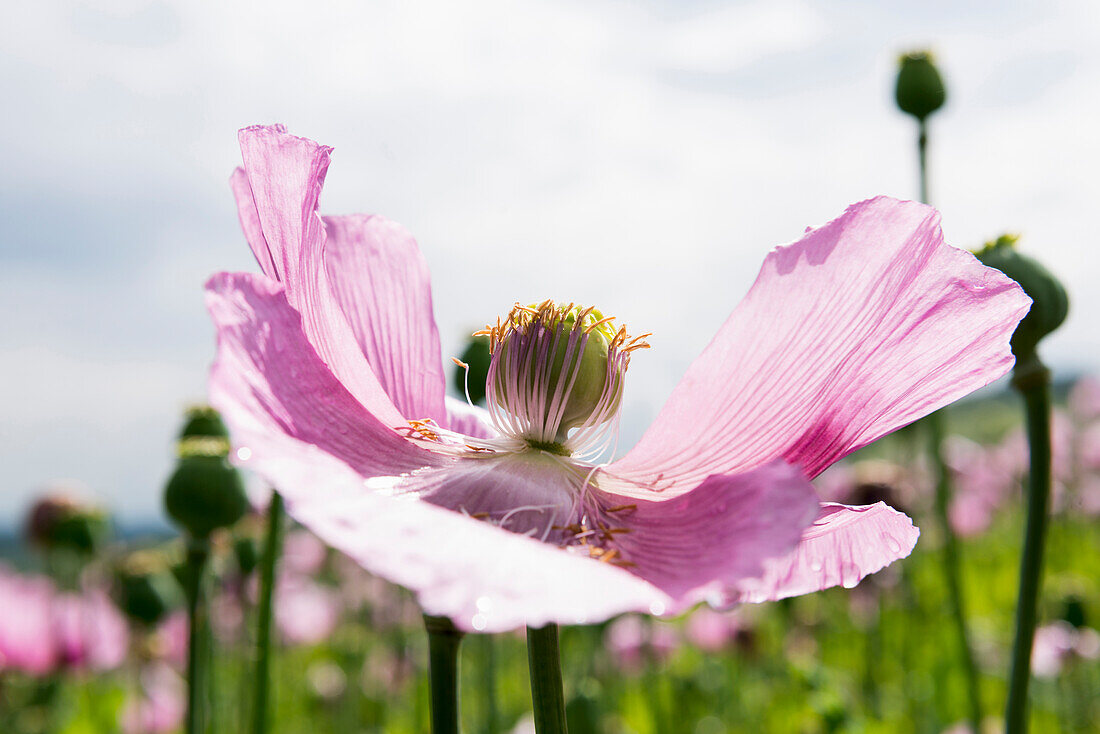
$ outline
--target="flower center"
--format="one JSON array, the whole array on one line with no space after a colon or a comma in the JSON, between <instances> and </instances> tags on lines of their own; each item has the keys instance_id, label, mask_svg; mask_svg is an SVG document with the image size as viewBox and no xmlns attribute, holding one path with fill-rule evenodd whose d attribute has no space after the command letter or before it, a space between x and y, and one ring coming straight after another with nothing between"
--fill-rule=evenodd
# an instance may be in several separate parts
<instances>
[{"instance_id":1,"label":"flower center","mask_svg":"<svg viewBox=\"0 0 1100 734\"><path fill-rule=\"evenodd\" d=\"M601 451L620 409L625 374L632 351L648 347L644 335L634 338L595 309L547 302L526 307L517 303L505 319L476 333L489 337L491 358L487 377L486 396L491 417L502 435L521 440L532 448L565 456Z\"/></svg>"}]
</instances>

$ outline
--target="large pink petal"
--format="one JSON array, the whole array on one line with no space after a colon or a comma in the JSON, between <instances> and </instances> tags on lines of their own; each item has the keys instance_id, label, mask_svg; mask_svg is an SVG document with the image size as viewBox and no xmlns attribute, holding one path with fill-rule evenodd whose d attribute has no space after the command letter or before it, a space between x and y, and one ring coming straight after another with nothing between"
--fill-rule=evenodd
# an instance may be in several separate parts
<instances>
[{"instance_id":1,"label":"large pink petal","mask_svg":"<svg viewBox=\"0 0 1100 734\"><path fill-rule=\"evenodd\" d=\"M256 126L240 130L239 140L244 162L244 178L237 172L231 181L237 200L241 222L247 238L264 272L285 285L287 301L302 314L303 329L318 355L354 396L387 424L402 423L402 418L370 367L330 286L323 260L326 234L316 209L329 163L330 148L286 133L284 128Z\"/></svg>"},{"instance_id":2,"label":"large pink petal","mask_svg":"<svg viewBox=\"0 0 1100 734\"><path fill-rule=\"evenodd\" d=\"M731 601L758 602L773 600L809 593L838 585L851 588L866 576L909 554L917 542L919 531L907 516L880 502L873 505L851 506L829 503L822 504L817 519L804 533L801 541L791 554L765 562L765 572L760 578L739 584L740 592L731 596Z\"/></svg>"},{"instance_id":3,"label":"large pink petal","mask_svg":"<svg viewBox=\"0 0 1100 734\"><path fill-rule=\"evenodd\" d=\"M625 494L602 491L592 493L602 508L602 518L613 538L611 545L635 573L669 594L676 601L675 612L704 599L720 599L742 580L763 574L765 560L786 555L793 550L818 511L817 494L799 468L779 460L740 475L713 475L688 492L667 498L647 491L650 500L636 492Z\"/></svg>"},{"instance_id":4,"label":"large pink petal","mask_svg":"<svg viewBox=\"0 0 1100 734\"><path fill-rule=\"evenodd\" d=\"M300 315L286 302L283 286L260 275L220 273L212 277L207 285L207 304L218 332L218 353L210 378L210 400L229 423L235 443L255 455L263 453L267 444L279 441L284 434L333 454L365 475L395 474L443 464L447 461L403 438L365 409L321 362L303 333Z\"/></svg>"},{"instance_id":5,"label":"large pink petal","mask_svg":"<svg viewBox=\"0 0 1100 734\"><path fill-rule=\"evenodd\" d=\"M663 612L672 603L662 591L623 570L431 504L411 496L393 497L366 490L363 478L334 457L284 434L248 463L250 467L282 490L290 514L329 544L347 554L366 570L413 590L424 612L451 618L461 629L491 632L556 622L566 624L594 623L627 611Z\"/></svg>"},{"instance_id":6,"label":"large pink petal","mask_svg":"<svg viewBox=\"0 0 1100 734\"><path fill-rule=\"evenodd\" d=\"M837 459L998 378L1014 364L1008 339L1031 303L1020 287L1001 273L980 264L971 254L944 244L936 210L917 203L878 198L851 206L842 217L769 254L755 283L703 353L693 363L656 420L634 449L610 469L641 482L676 476L674 491L682 491L711 474L740 472L782 457L814 476Z\"/></svg>"},{"instance_id":7,"label":"large pink petal","mask_svg":"<svg viewBox=\"0 0 1100 734\"><path fill-rule=\"evenodd\" d=\"M373 371L398 409L409 418L431 418L442 425L447 418L444 406L445 378L441 361L439 337L433 314L429 270L413 237L403 227L380 216L352 215L323 218L327 235L324 262L331 289Z\"/></svg>"}]
</instances>

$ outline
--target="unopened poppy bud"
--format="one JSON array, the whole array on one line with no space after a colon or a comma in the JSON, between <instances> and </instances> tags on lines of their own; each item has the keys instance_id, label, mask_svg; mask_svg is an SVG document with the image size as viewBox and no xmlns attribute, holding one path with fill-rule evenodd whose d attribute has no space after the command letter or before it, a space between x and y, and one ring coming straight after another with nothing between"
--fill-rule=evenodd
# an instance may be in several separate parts
<instances>
[{"instance_id":1,"label":"unopened poppy bud","mask_svg":"<svg viewBox=\"0 0 1100 734\"><path fill-rule=\"evenodd\" d=\"M573 449L565 445L571 429L581 429L579 433L591 433L588 429L604 425L616 415L620 406L625 373L632 350L648 346L642 337L630 340L624 328L617 328L596 309L557 304L548 300L535 306L515 306L506 320L479 333L490 337L491 360L487 382L489 410L502 434L518 438L537 448L562 453L571 453Z\"/></svg>"},{"instance_id":2,"label":"unopened poppy bud","mask_svg":"<svg viewBox=\"0 0 1100 734\"><path fill-rule=\"evenodd\" d=\"M179 462L165 490L165 507L170 517L196 538L203 538L216 529L234 524L248 511L249 504L239 472L228 462L229 443L224 424L211 408L189 410L188 421L178 441Z\"/></svg>"},{"instance_id":3,"label":"unopened poppy bud","mask_svg":"<svg viewBox=\"0 0 1100 734\"><path fill-rule=\"evenodd\" d=\"M895 92L895 96L898 107L904 112L913 116L922 121L942 106L947 98L944 83L931 54L926 51L906 53L899 60L899 69Z\"/></svg>"},{"instance_id":4,"label":"unopened poppy bud","mask_svg":"<svg viewBox=\"0 0 1100 734\"><path fill-rule=\"evenodd\" d=\"M1068 296L1062 284L1042 265L1032 258L1018 252L1016 245L1018 237L1013 235L1004 235L988 243L975 254L983 264L1001 271L1020 285L1033 302L1030 310L1018 326L1012 337L1011 346L1018 364L1025 363L1035 358L1035 351L1039 342L1063 323L1068 313Z\"/></svg>"},{"instance_id":5,"label":"unopened poppy bud","mask_svg":"<svg viewBox=\"0 0 1100 734\"><path fill-rule=\"evenodd\" d=\"M119 608L129 617L135 621L150 627L159 623L174 609L180 606L183 600L182 591L176 579L169 569L166 559L155 551L137 551L123 560L116 572L116 595Z\"/></svg>"},{"instance_id":6,"label":"unopened poppy bud","mask_svg":"<svg viewBox=\"0 0 1100 734\"><path fill-rule=\"evenodd\" d=\"M469 341L459 360L462 364L457 366L454 376L454 385L459 394L467 394L471 402L476 405L484 403L486 395L486 384L491 358L489 347L489 339L484 336L473 336Z\"/></svg>"},{"instance_id":7,"label":"unopened poppy bud","mask_svg":"<svg viewBox=\"0 0 1100 734\"><path fill-rule=\"evenodd\" d=\"M110 533L110 521L106 512L100 508L83 503L68 495L58 494L44 497L35 503L29 514L26 529L28 540L33 544L45 550L68 550L83 555L93 555L106 541Z\"/></svg>"}]
</instances>

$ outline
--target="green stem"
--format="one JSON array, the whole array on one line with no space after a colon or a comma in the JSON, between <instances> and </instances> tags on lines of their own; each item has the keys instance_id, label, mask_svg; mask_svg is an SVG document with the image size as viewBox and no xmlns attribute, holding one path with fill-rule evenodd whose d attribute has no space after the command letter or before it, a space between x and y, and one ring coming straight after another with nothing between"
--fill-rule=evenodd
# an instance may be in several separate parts
<instances>
[{"instance_id":1,"label":"green stem","mask_svg":"<svg viewBox=\"0 0 1100 734\"><path fill-rule=\"evenodd\" d=\"M429 642L431 718L431 734L459 734L459 649L463 633L454 626L449 618L424 615Z\"/></svg>"},{"instance_id":2,"label":"green stem","mask_svg":"<svg viewBox=\"0 0 1100 734\"><path fill-rule=\"evenodd\" d=\"M1005 716L1006 734L1022 734L1028 730L1027 701L1031 657L1041 583L1044 545L1048 525L1051 486L1050 373L1034 355L1023 363L1016 363L1013 385L1022 395L1025 402L1030 461L1026 527L1021 565L1016 628L1011 667L1009 692Z\"/></svg>"},{"instance_id":3,"label":"green stem","mask_svg":"<svg viewBox=\"0 0 1100 734\"><path fill-rule=\"evenodd\" d=\"M253 701L252 734L266 734L268 729L269 707L269 691L271 683L271 636L273 612L273 594L275 582L275 569L279 551L281 529L284 512L283 500L279 492L272 492L268 513L268 521L260 573L260 588L257 612L257 654L255 672L255 689Z\"/></svg>"},{"instance_id":4,"label":"green stem","mask_svg":"<svg viewBox=\"0 0 1100 734\"><path fill-rule=\"evenodd\" d=\"M535 729L537 734L565 734L567 731L559 645L558 626L554 624L549 624L539 629L527 627L528 651Z\"/></svg>"},{"instance_id":5,"label":"green stem","mask_svg":"<svg viewBox=\"0 0 1100 734\"><path fill-rule=\"evenodd\" d=\"M496 689L496 644L493 635L480 635L479 640L482 650L482 688L484 711L484 731L488 734L499 734L500 728L499 714Z\"/></svg>"},{"instance_id":6,"label":"green stem","mask_svg":"<svg viewBox=\"0 0 1100 734\"><path fill-rule=\"evenodd\" d=\"M920 201L925 204L929 203L927 165L927 143L928 139L926 121L922 119L919 121L918 144L919 178L920 190Z\"/></svg>"},{"instance_id":7,"label":"green stem","mask_svg":"<svg viewBox=\"0 0 1100 734\"><path fill-rule=\"evenodd\" d=\"M185 730L186 734L200 734L204 730L206 679L203 631L206 626L206 611L203 590L203 578L210 553L209 538L190 538L186 552L188 619L189 624L187 672L188 694Z\"/></svg>"},{"instance_id":8,"label":"green stem","mask_svg":"<svg viewBox=\"0 0 1100 734\"><path fill-rule=\"evenodd\" d=\"M943 456L942 449L944 438L944 409L928 415L925 420L929 433L929 453L935 473L936 481L935 510L943 541L943 576L948 592L953 625L955 629L959 658L965 674L969 701L969 718L972 731L979 732L982 716L980 678L970 642L966 619L958 538L949 521L949 506L952 490L950 473Z\"/></svg>"}]
</instances>

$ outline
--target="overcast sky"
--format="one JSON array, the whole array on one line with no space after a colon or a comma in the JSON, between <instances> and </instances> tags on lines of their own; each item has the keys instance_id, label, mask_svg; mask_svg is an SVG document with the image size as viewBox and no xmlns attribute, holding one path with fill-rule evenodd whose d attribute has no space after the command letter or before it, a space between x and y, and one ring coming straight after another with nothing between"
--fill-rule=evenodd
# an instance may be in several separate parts
<instances>
[{"instance_id":1,"label":"overcast sky","mask_svg":"<svg viewBox=\"0 0 1100 734\"><path fill-rule=\"evenodd\" d=\"M460 351L464 334L507 310L512 302L553 298L594 304L640 331L654 331L652 351L636 355L628 382L622 445L633 444L683 371L745 292L767 250L871 195L915 196L914 124L893 108L892 85L898 51L931 44L949 83L949 105L932 123L932 189L949 241L969 248L1008 229L1064 279L1074 299L1071 319L1047 347L1048 360L1063 373L1100 367L1097 208L1100 192L1100 4L1093 2L676 2L557 1L493 2L56 2L12 3L0 32L0 312L0 527L14 524L38 486L58 478L79 478L129 522L156 517L183 406L201 399L214 345L200 287L211 271L255 269L237 222L226 179L239 159L235 131L246 124L284 122L293 132L336 147L321 207L328 213L373 212L400 221L416 235L435 275L434 293L445 358Z\"/></svg>"}]
</instances>

